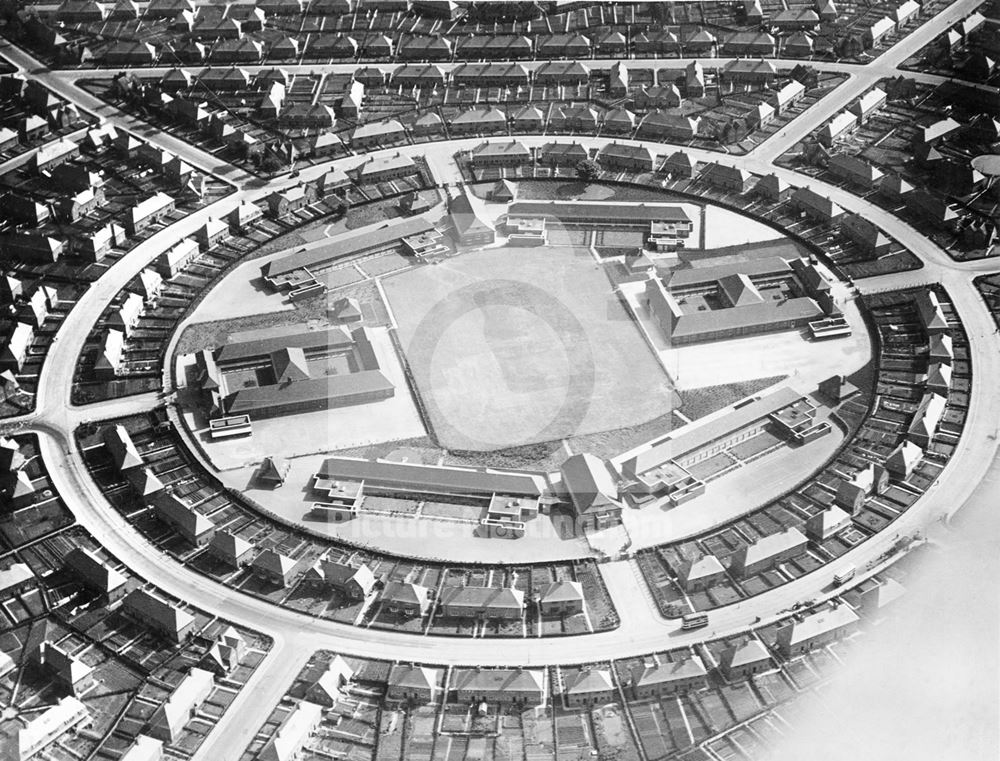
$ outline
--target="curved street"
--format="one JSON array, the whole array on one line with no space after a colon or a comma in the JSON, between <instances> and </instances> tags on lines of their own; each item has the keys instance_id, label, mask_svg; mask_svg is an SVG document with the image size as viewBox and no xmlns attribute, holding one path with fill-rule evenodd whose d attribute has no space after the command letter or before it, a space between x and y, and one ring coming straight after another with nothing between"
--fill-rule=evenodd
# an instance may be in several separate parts
<instances>
[{"instance_id":1,"label":"curved street","mask_svg":"<svg viewBox=\"0 0 1000 761\"><path fill-rule=\"evenodd\" d=\"M236 184L235 192L147 239L114 265L83 296L64 321L42 367L33 413L3 421L4 426L38 434L41 453L55 488L81 525L136 574L185 602L273 637L275 646L195 756L211 761L237 757L313 650L324 648L358 656L453 665L557 665L640 655L745 630L758 621L775 618L801 600L822 598L834 572L829 566L745 601L710 612L710 628L686 632L659 615L632 560L606 564L601 568L622 624L612 631L561 638L495 640L418 635L361 628L318 619L250 597L209 580L160 553L110 506L89 475L72 436L79 423L133 414L161 403L157 393L83 406L70 404L73 373L89 331L111 299L167 246L194 231L210 217L219 217L243 201L255 201L292 181L279 179L259 188L251 176L82 92L74 83L82 72L50 72L23 51L3 42L0 53L63 96L177 154L196 167ZM694 158L741 167L759 174L774 173L794 185L805 185L879 225L925 263L921 270L859 281L859 290L868 292L936 282L945 286L967 333L974 376L965 428L954 454L933 488L886 531L853 549L837 563L872 568L900 536L917 534L942 516L956 512L973 493L996 461L1000 397L986 379L1000 378L1000 342L994 321L972 283L973 275L1000 272L1000 262L985 260L957 264L940 248L895 215L839 187L772 165L775 159L883 77L896 75L898 64L976 7L974 0L960 0L866 66L816 65L849 73L849 79L785 128L743 157L685 148ZM424 155L439 185L460 181L453 157L455 151L482 142L477 138L386 149ZM313 180L334 165L353 166L359 159L351 157L303 169L297 181ZM660 143L618 140L645 145L660 152L671 147ZM589 146L604 145L606 138L575 138ZM548 140L538 136L522 138L528 146ZM336 71L336 66L308 68ZM929 74L915 77L933 83Z\"/></svg>"}]
</instances>

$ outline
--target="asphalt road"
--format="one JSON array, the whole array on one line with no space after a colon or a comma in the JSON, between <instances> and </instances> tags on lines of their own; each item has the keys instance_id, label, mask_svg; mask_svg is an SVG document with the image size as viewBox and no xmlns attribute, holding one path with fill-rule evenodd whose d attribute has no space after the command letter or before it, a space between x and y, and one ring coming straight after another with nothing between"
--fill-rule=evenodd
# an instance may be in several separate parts
<instances>
[{"instance_id":1,"label":"asphalt road","mask_svg":"<svg viewBox=\"0 0 1000 761\"><path fill-rule=\"evenodd\" d=\"M747 601L711 612L709 629L681 633L675 623L660 618L629 561L605 566L604 577L623 617L623 625L614 631L566 638L503 641L425 636L365 629L317 619L252 598L208 580L164 556L113 510L90 478L73 441L73 429L84 420L114 417L148 409L158 401L155 393L79 408L70 403L73 369L90 329L109 300L163 249L193 231L210 216L220 216L244 200L256 200L288 180L261 187L248 174L98 101L72 85L80 72L50 72L24 52L0 42L0 53L60 94L178 154L191 165L236 183L237 192L191 215L144 242L116 264L80 299L64 322L42 368L34 413L9 421L39 435L42 456L55 486L80 523L138 576L149 579L173 596L274 638L274 649L201 747L197 759L236 759L310 654L320 647L360 656L456 665L543 665L576 663L642 654L736 632L780 614L801 600L821 598L834 570L826 567ZM860 282L862 290L874 290L932 281L944 283L968 334L975 377L966 428L953 457L934 487L887 531L843 556L837 567L852 563L860 568L876 562L901 535L922 532L942 515L955 512L968 498L996 460L1000 397L984 379L1000 378L1000 343L993 322L971 282L973 274L1000 271L1000 264L989 260L957 265L942 250L895 216L840 188L772 166L770 162L881 78L894 75L903 60L973 9L976 0L960 0L867 66L815 65L849 72L850 78L833 93L744 158L691 150L699 160L715 160L763 173L772 171L795 185L804 184L874 221L925 261L924 269ZM426 154L438 181L457 181L453 151L480 139L404 147L407 152ZM314 178L330 165L303 169L300 181ZM338 67L309 66L309 71L336 71ZM660 153L669 147L650 143ZM584 140L597 146L607 140ZM349 167L357 158L341 160ZM546 140L526 137L528 143Z\"/></svg>"}]
</instances>

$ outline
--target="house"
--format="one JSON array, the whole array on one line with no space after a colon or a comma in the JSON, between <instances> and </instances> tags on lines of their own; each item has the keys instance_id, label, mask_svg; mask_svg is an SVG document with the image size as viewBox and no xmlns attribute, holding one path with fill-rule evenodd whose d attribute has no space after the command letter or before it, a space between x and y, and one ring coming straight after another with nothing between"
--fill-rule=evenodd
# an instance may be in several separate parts
<instances>
[{"instance_id":1,"label":"house","mask_svg":"<svg viewBox=\"0 0 1000 761\"><path fill-rule=\"evenodd\" d=\"M210 219L194 232L194 238L198 243L198 248L203 251L207 251L213 248L229 237L229 225L219 219ZM192 253L191 260L197 255ZM190 238L186 238L183 240L190 240ZM168 274L163 277L170 277Z\"/></svg>"},{"instance_id":2,"label":"house","mask_svg":"<svg viewBox=\"0 0 1000 761\"><path fill-rule=\"evenodd\" d=\"M120 331L108 328L102 335L100 348L94 366L95 379L102 381L110 381L121 375L124 368L124 334Z\"/></svg>"},{"instance_id":3,"label":"house","mask_svg":"<svg viewBox=\"0 0 1000 761\"><path fill-rule=\"evenodd\" d=\"M536 159L538 164L545 166L556 166L575 167L579 162L589 158L589 152L585 147L575 142L569 143L549 142L536 149Z\"/></svg>"},{"instance_id":4,"label":"house","mask_svg":"<svg viewBox=\"0 0 1000 761\"><path fill-rule=\"evenodd\" d=\"M34 330L29 324L17 322L12 331L0 339L0 372L8 371L19 374L27 358L28 352L34 338Z\"/></svg>"},{"instance_id":5,"label":"house","mask_svg":"<svg viewBox=\"0 0 1000 761\"><path fill-rule=\"evenodd\" d=\"M525 609L524 592L515 588L473 587L446 587L442 592L440 600L441 615L456 618L486 620L521 620Z\"/></svg>"},{"instance_id":6,"label":"house","mask_svg":"<svg viewBox=\"0 0 1000 761\"><path fill-rule=\"evenodd\" d=\"M890 251L892 244L891 240L876 226L865 218L857 214L846 213L841 220L840 228L861 250L864 254L871 258L877 258L886 254Z\"/></svg>"},{"instance_id":7,"label":"house","mask_svg":"<svg viewBox=\"0 0 1000 761\"><path fill-rule=\"evenodd\" d=\"M34 661L54 683L72 695L79 697L95 684L94 669L56 644L46 639L39 643L31 655ZM26 650L34 643L29 643Z\"/></svg>"},{"instance_id":8,"label":"house","mask_svg":"<svg viewBox=\"0 0 1000 761\"><path fill-rule=\"evenodd\" d=\"M871 190L875 189L883 177L883 173L877 168L860 158L846 153L838 153L829 160L828 170L837 177L845 180L866 190Z\"/></svg>"},{"instance_id":9,"label":"house","mask_svg":"<svg viewBox=\"0 0 1000 761\"><path fill-rule=\"evenodd\" d=\"M667 174L673 179L691 179L694 175L697 163L690 155L682 151L676 151L666 159L660 169Z\"/></svg>"},{"instance_id":10,"label":"house","mask_svg":"<svg viewBox=\"0 0 1000 761\"><path fill-rule=\"evenodd\" d=\"M602 705L618 699L617 690L611 678L610 670L604 669L581 668L569 670L564 676L563 697L566 705L572 708L590 706Z\"/></svg>"},{"instance_id":11,"label":"house","mask_svg":"<svg viewBox=\"0 0 1000 761\"><path fill-rule=\"evenodd\" d=\"M148 735L165 743L172 744L178 741L186 725L209 696L215 685L215 679L212 673L203 669L193 667L177 686L168 698L155 710L150 718L146 731Z\"/></svg>"},{"instance_id":12,"label":"house","mask_svg":"<svg viewBox=\"0 0 1000 761\"><path fill-rule=\"evenodd\" d=\"M702 173L700 178L710 185L735 193L743 193L748 190L753 180L753 176L748 171L716 163L708 163Z\"/></svg>"},{"instance_id":13,"label":"house","mask_svg":"<svg viewBox=\"0 0 1000 761\"><path fill-rule=\"evenodd\" d=\"M545 671L541 669L511 669L459 668L452 671L452 681L455 698L459 703L498 703L504 705L542 705L545 700Z\"/></svg>"},{"instance_id":14,"label":"house","mask_svg":"<svg viewBox=\"0 0 1000 761\"><path fill-rule=\"evenodd\" d=\"M831 222L838 219L844 214L844 210L828 198L822 196L808 188L796 188L791 195L791 203L799 212L803 213L808 217L821 222Z\"/></svg>"},{"instance_id":15,"label":"house","mask_svg":"<svg viewBox=\"0 0 1000 761\"><path fill-rule=\"evenodd\" d=\"M820 15L810 8L794 7L782 10L771 18L770 23L781 32L804 31L810 31L816 29L820 22Z\"/></svg>"},{"instance_id":16,"label":"house","mask_svg":"<svg viewBox=\"0 0 1000 761\"><path fill-rule=\"evenodd\" d=\"M323 711L322 706L306 701L300 701L286 716L281 725L263 747L257 757L261 761L290 761L296 758L303 745L314 733L323 719Z\"/></svg>"},{"instance_id":17,"label":"house","mask_svg":"<svg viewBox=\"0 0 1000 761\"><path fill-rule=\"evenodd\" d=\"M77 728L89 725L91 720L90 712L76 697L68 696L62 698L54 705L39 713L35 713L24 727L19 727L14 730L15 738L9 741L18 749L17 756L10 756L11 760L24 761L33 758L68 732Z\"/></svg>"},{"instance_id":18,"label":"house","mask_svg":"<svg viewBox=\"0 0 1000 761\"><path fill-rule=\"evenodd\" d=\"M457 86L484 87L496 87L525 86L529 84L530 76L528 70L523 64L506 62L502 63L463 63L457 66L451 73L452 83Z\"/></svg>"},{"instance_id":19,"label":"house","mask_svg":"<svg viewBox=\"0 0 1000 761\"><path fill-rule=\"evenodd\" d=\"M615 479L605 462L588 453L574 455L564 461L560 469L562 488L574 510L580 526L584 529L599 530L621 522L622 504Z\"/></svg>"},{"instance_id":20,"label":"house","mask_svg":"<svg viewBox=\"0 0 1000 761\"><path fill-rule=\"evenodd\" d=\"M228 531L214 531L209 544L208 551L212 556L234 569L238 569L250 564L254 549L253 545Z\"/></svg>"},{"instance_id":21,"label":"house","mask_svg":"<svg viewBox=\"0 0 1000 761\"><path fill-rule=\"evenodd\" d=\"M385 182L420 173L420 166L408 155L397 152L393 155L381 155L371 157L363 163L351 170L355 179L358 184L373 184Z\"/></svg>"},{"instance_id":22,"label":"house","mask_svg":"<svg viewBox=\"0 0 1000 761\"><path fill-rule=\"evenodd\" d=\"M307 207L316 201L316 192L314 186L300 184L282 191L276 191L267 196L268 212L269 216L279 219L290 215Z\"/></svg>"},{"instance_id":23,"label":"house","mask_svg":"<svg viewBox=\"0 0 1000 761\"><path fill-rule=\"evenodd\" d=\"M627 109L621 108L617 108L609 111L604 114L602 125L602 129L605 133L622 134L630 134L635 127L636 121L636 115Z\"/></svg>"},{"instance_id":24,"label":"house","mask_svg":"<svg viewBox=\"0 0 1000 761\"><path fill-rule=\"evenodd\" d=\"M14 562L5 569L0 570L0 597L6 598L20 593L36 585L36 578L29 566L24 563ZM17 471L21 474L25 471Z\"/></svg>"},{"instance_id":25,"label":"house","mask_svg":"<svg viewBox=\"0 0 1000 761\"><path fill-rule=\"evenodd\" d=\"M62 138L55 141L48 143L37 149L29 162L30 169L37 174L56 167L80 155L80 146L72 140Z\"/></svg>"},{"instance_id":26,"label":"house","mask_svg":"<svg viewBox=\"0 0 1000 761\"><path fill-rule=\"evenodd\" d=\"M111 328L122 331L126 339L130 338L141 318L144 308L144 303L142 297L134 293L128 293L119 307L112 312L106 323Z\"/></svg>"},{"instance_id":27,"label":"house","mask_svg":"<svg viewBox=\"0 0 1000 761\"><path fill-rule=\"evenodd\" d=\"M272 585L284 588L288 586L295 575L296 565L294 560L272 549L266 549L256 556L250 565L252 572L266 582Z\"/></svg>"},{"instance_id":28,"label":"house","mask_svg":"<svg viewBox=\"0 0 1000 761\"><path fill-rule=\"evenodd\" d=\"M531 163L531 151L520 141L513 139L509 141L490 141L479 144L471 151L470 163L473 168L485 167L508 167L519 166Z\"/></svg>"},{"instance_id":29,"label":"house","mask_svg":"<svg viewBox=\"0 0 1000 761\"><path fill-rule=\"evenodd\" d=\"M805 32L794 32L784 39L782 45L782 53L785 58L806 58L814 55L814 42L812 37Z\"/></svg>"},{"instance_id":30,"label":"house","mask_svg":"<svg viewBox=\"0 0 1000 761\"><path fill-rule=\"evenodd\" d=\"M394 664L390 671L388 679L387 697L392 700L404 700L413 703L436 703L443 688L443 673L441 669L423 666L400 664Z\"/></svg>"},{"instance_id":31,"label":"house","mask_svg":"<svg viewBox=\"0 0 1000 761\"><path fill-rule=\"evenodd\" d=\"M443 130L443 122L441 116L435 111L429 111L418 117L411 127L411 130L414 135L424 136L438 133Z\"/></svg>"},{"instance_id":32,"label":"house","mask_svg":"<svg viewBox=\"0 0 1000 761\"><path fill-rule=\"evenodd\" d=\"M163 754L163 744L161 740L156 739L144 734L140 734L135 738L135 742L128 748L123 756L121 756L120 761L161 761Z\"/></svg>"},{"instance_id":33,"label":"house","mask_svg":"<svg viewBox=\"0 0 1000 761\"><path fill-rule=\"evenodd\" d=\"M174 643L181 643L192 633L196 622L195 618L175 605L167 602L142 589L136 589L124 598L123 610L135 619L139 624L152 629Z\"/></svg>"},{"instance_id":34,"label":"house","mask_svg":"<svg viewBox=\"0 0 1000 761\"><path fill-rule=\"evenodd\" d=\"M776 647L781 654L790 658L824 646L840 638L854 628L860 619L848 605L842 604L835 607L824 609L801 618L794 618L781 626L776 632Z\"/></svg>"},{"instance_id":35,"label":"house","mask_svg":"<svg viewBox=\"0 0 1000 761\"><path fill-rule=\"evenodd\" d=\"M858 120L857 116L849 111L844 111L836 116L822 128L819 134L819 142L826 146L830 146L839 138L856 128L858 124Z\"/></svg>"},{"instance_id":36,"label":"house","mask_svg":"<svg viewBox=\"0 0 1000 761\"><path fill-rule=\"evenodd\" d=\"M899 175L894 173L889 173L883 180L879 187L879 194L884 197L897 203L904 201L913 192L914 187Z\"/></svg>"},{"instance_id":37,"label":"house","mask_svg":"<svg viewBox=\"0 0 1000 761\"><path fill-rule=\"evenodd\" d=\"M929 125L918 128L918 132L915 139L918 146L929 145L935 145L942 141L959 133L962 129L962 125L952 118L948 117Z\"/></svg>"},{"instance_id":38,"label":"house","mask_svg":"<svg viewBox=\"0 0 1000 761\"><path fill-rule=\"evenodd\" d=\"M637 134L638 138L665 141L690 141L697 135L700 123L700 117L691 117L660 111L652 111L645 116L639 126Z\"/></svg>"},{"instance_id":39,"label":"house","mask_svg":"<svg viewBox=\"0 0 1000 761\"><path fill-rule=\"evenodd\" d=\"M760 103L753 107L746 116L748 126L758 129L763 129L774 119L775 115L774 109L770 104L766 103Z\"/></svg>"},{"instance_id":40,"label":"house","mask_svg":"<svg viewBox=\"0 0 1000 761\"><path fill-rule=\"evenodd\" d=\"M376 584L376 579L370 568L364 563L356 567L348 564L328 560L324 560L321 565L324 583L342 595L349 600L358 601L363 600L374 591Z\"/></svg>"},{"instance_id":41,"label":"house","mask_svg":"<svg viewBox=\"0 0 1000 761\"><path fill-rule=\"evenodd\" d=\"M405 135L405 129L398 120L392 119L382 122L374 122L357 126L351 136L350 141L352 148L366 148L376 145L388 145L402 140Z\"/></svg>"},{"instance_id":42,"label":"house","mask_svg":"<svg viewBox=\"0 0 1000 761\"><path fill-rule=\"evenodd\" d=\"M630 692L637 701L655 697L681 694L698 689L707 683L707 671L700 656L684 653L667 660L661 656L659 660L648 661L634 668L630 675Z\"/></svg>"},{"instance_id":43,"label":"house","mask_svg":"<svg viewBox=\"0 0 1000 761\"><path fill-rule=\"evenodd\" d=\"M586 84L590 78L590 70L588 66L577 60L567 60L565 61L548 61L542 64L534 71L534 83L538 85L556 85L567 86L572 85L576 86Z\"/></svg>"},{"instance_id":44,"label":"house","mask_svg":"<svg viewBox=\"0 0 1000 761\"><path fill-rule=\"evenodd\" d=\"M196 510L171 493L164 492L156 495L154 502L154 511L158 518L189 544L199 548L207 545L214 535L216 528L214 523L206 516Z\"/></svg>"},{"instance_id":45,"label":"house","mask_svg":"<svg viewBox=\"0 0 1000 761\"><path fill-rule=\"evenodd\" d=\"M127 590L127 582L124 576L101 560L91 551L78 546L72 549L63 559L64 565L89 589L99 595L103 605L112 605L124 598Z\"/></svg>"},{"instance_id":46,"label":"house","mask_svg":"<svg viewBox=\"0 0 1000 761\"><path fill-rule=\"evenodd\" d=\"M730 570L735 576L744 579L771 568L800 554L806 549L807 539L798 528L792 527L778 533L765 536L750 544L743 546L733 555Z\"/></svg>"},{"instance_id":47,"label":"house","mask_svg":"<svg viewBox=\"0 0 1000 761\"><path fill-rule=\"evenodd\" d=\"M104 430L103 441L105 448L110 456L115 467L119 472L124 473L130 469L142 467L144 463L142 457L124 426L118 424Z\"/></svg>"},{"instance_id":48,"label":"house","mask_svg":"<svg viewBox=\"0 0 1000 761\"><path fill-rule=\"evenodd\" d=\"M891 479L898 481L904 481L910 477L923 457L923 451L919 445L908 440L899 444L886 458L885 467Z\"/></svg>"},{"instance_id":49,"label":"house","mask_svg":"<svg viewBox=\"0 0 1000 761\"><path fill-rule=\"evenodd\" d=\"M340 655L335 655L330 661L326 669L314 683L307 688L305 696L306 700L325 707L333 707L342 696L342 688L354 678L354 671Z\"/></svg>"},{"instance_id":50,"label":"house","mask_svg":"<svg viewBox=\"0 0 1000 761\"><path fill-rule=\"evenodd\" d=\"M380 604L390 612L409 617L422 617L428 611L430 604L430 589L413 583L394 581L390 581L385 585L379 598Z\"/></svg>"},{"instance_id":51,"label":"house","mask_svg":"<svg viewBox=\"0 0 1000 761\"><path fill-rule=\"evenodd\" d=\"M723 51L726 55L739 56L774 56L776 48L776 42L774 36L765 32L757 31L741 31L733 34L724 41Z\"/></svg>"},{"instance_id":52,"label":"house","mask_svg":"<svg viewBox=\"0 0 1000 761\"><path fill-rule=\"evenodd\" d=\"M680 108L682 104L682 96L676 85L672 84L661 85L643 86L632 94L632 102L637 109L644 111L665 108Z\"/></svg>"},{"instance_id":53,"label":"house","mask_svg":"<svg viewBox=\"0 0 1000 761\"><path fill-rule=\"evenodd\" d=\"M772 663L770 655L764 645L756 637L748 637L726 648L722 654L719 667L722 674L728 681L740 681L772 668Z\"/></svg>"},{"instance_id":54,"label":"house","mask_svg":"<svg viewBox=\"0 0 1000 761\"><path fill-rule=\"evenodd\" d=\"M218 636L212 646L202 659L200 665L221 677L227 676L239 667L247 653L247 645L242 635L233 626L227 626Z\"/></svg>"},{"instance_id":55,"label":"house","mask_svg":"<svg viewBox=\"0 0 1000 761\"><path fill-rule=\"evenodd\" d=\"M161 221L175 209L175 202L173 198L163 192L158 192L151 197L140 202L126 212L125 217L125 229L130 237L134 237L144 231L150 226Z\"/></svg>"},{"instance_id":56,"label":"house","mask_svg":"<svg viewBox=\"0 0 1000 761\"><path fill-rule=\"evenodd\" d=\"M714 554L705 554L700 557L688 560L681 564L676 570L677 579L683 589L689 593L703 591L708 589L725 580L726 576L725 568Z\"/></svg>"},{"instance_id":57,"label":"house","mask_svg":"<svg viewBox=\"0 0 1000 761\"><path fill-rule=\"evenodd\" d=\"M806 535L812 540L818 542L825 541L851 525L851 514L836 506L832 506L810 517L806 522Z\"/></svg>"},{"instance_id":58,"label":"house","mask_svg":"<svg viewBox=\"0 0 1000 761\"><path fill-rule=\"evenodd\" d=\"M887 35L896 29L895 21L889 17L885 16L869 25L864 31L863 38L866 48L872 48L878 46Z\"/></svg>"},{"instance_id":59,"label":"house","mask_svg":"<svg viewBox=\"0 0 1000 761\"><path fill-rule=\"evenodd\" d=\"M583 612L585 603L582 586L578 581L557 581L549 584L539 597L538 606L542 615L549 616L572 616Z\"/></svg>"},{"instance_id":60,"label":"house","mask_svg":"<svg viewBox=\"0 0 1000 761\"><path fill-rule=\"evenodd\" d=\"M199 244L192 238L184 238L158 256L154 266L163 278L168 279L180 274L199 254Z\"/></svg>"},{"instance_id":61,"label":"house","mask_svg":"<svg viewBox=\"0 0 1000 761\"><path fill-rule=\"evenodd\" d=\"M620 170L646 172L651 172L654 168L654 158L646 147L613 143L603 145L597 155L597 160L602 167Z\"/></svg>"},{"instance_id":62,"label":"house","mask_svg":"<svg viewBox=\"0 0 1000 761\"><path fill-rule=\"evenodd\" d=\"M778 115L791 108L804 97L806 90L805 86L800 82L796 80L792 80L779 88L770 97L768 101Z\"/></svg>"},{"instance_id":63,"label":"house","mask_svg":"<svg viewBox=\"0 0 1000 761\"><path fill-rule=\"evenodd\" d=\"M857 101L849 107L848 111L856 116L859 124L865 124L871 117L875 113L884 106L887 100L887 94L881 89L876 87L866 93Z\"/></svg>"},{"instance_id":64,"label":"house","mask_svg":"<svg viewBox=\"0 0 1000 761\"><path fill-rule=\"evenodd\" d=\"M256 204L245 201L240 201L242 202L227 215L227 220L231 228L238 232L244 232L250 229L263 215L263 209Z\"/></svg>"},{"instance_id":65,"label":"house","mask_svg":"<svg viewBox=\"0 0 1000 761\"><path fill-rule=\"evenodd\" d=\"M18 131L21 142L26 143L39 139L49 131L48 121L44 118L36 115L30 115L19 120L18 125Z\"/></svg>"}]
</instances>

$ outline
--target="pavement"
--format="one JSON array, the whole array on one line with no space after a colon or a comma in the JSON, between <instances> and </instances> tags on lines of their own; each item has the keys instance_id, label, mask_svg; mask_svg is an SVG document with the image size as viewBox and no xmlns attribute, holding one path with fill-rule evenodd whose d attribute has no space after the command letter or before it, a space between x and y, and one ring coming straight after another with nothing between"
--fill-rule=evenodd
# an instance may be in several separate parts
<instances>
[{"instance_id":1,"label":"pavement","mask_svg":"<svg viewBox=\"0 0 1000 761\"><path fill-rule=\"evenodd\" d=\"M156 393L75 408L70 401L73 371L91 326L114 295L163 249L196 229L210 216L220 216L244 200L254 201L286 182L276 181L265 187L247 173L86 95L73 84L82 72L51 72L29 55L7 43L0 43L0 54L60 94L170 150L195 167L237 184L237 191L149 238L117 263L84 294L63 323L40 373L35 412L6 421L6 426L36 433L53 485L83 527L138 576L154 582L170 595L273 638L273 649L203 743L194 759L225 761L238 758L310 654L321 647L362 657L454 665L543 666L636 656L739 632L777 617L800 600L822 598L835 570L825 567L746 601L711 611L709 628L687 632L659 616L632 561L601 565L604 578L624 624L612 631L570 637L516 640L464 639L365 629L314 618L243 594L208 580L160 553L112 508L91 479L72 437L78 423L140 412L159 402ZM807 185L876 223L925 262L920 272L885 276L858 283L863 292L938 281L947 289L968 336L976 381L972 387L965 430L949 463L934 486L887 531L850 551L835 565L863 568L878 562L900 536L920 533L964 504L996 462L1000 397L984 379L1000 378L1000 343L992 318L972 284L974 274L1000 272L1000 262L985 260L960 264L902 220L843 189L772 166L772 161L877 81L896 74L898 64L979 5L977 0L959 0L866 66L810 63L820 69L846 71L851 75L837 90L746 156L737 159L706 151L688 150L699 161L720 161L756 172L773 172L794 184ZM474 139L389 149L426 155L436 179L458 178L453 153L481 141ZM299 181L313 179L330 167L330 163L303 169ZM338 67L309 65L308 71L335 71ZM603 145L605 139L576 139L589 145ZM525 143L545 142L544 137L527 137ZM646 143L661 153L670 146ZM725 59L711 59L709 65L722 65Z\"/></svg>"}]
</instances>

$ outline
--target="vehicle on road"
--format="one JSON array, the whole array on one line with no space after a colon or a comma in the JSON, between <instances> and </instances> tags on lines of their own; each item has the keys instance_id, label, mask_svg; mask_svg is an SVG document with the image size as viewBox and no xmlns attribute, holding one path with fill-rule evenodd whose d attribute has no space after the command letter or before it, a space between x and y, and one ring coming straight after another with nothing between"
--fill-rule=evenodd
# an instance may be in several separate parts
<instances>
[{"instance_id":1,"label":"vehicle on road","mask_svg":"<svg viewBox=\"0 0 1000 761\"><path fill-rule=\"evenodd\" d=\"M689 630L701 628L707 626L709 622L708 613L694 613L683 616L681 628L683 630Z\"/></svg>"}]
</instances>

